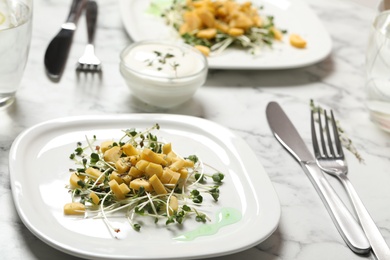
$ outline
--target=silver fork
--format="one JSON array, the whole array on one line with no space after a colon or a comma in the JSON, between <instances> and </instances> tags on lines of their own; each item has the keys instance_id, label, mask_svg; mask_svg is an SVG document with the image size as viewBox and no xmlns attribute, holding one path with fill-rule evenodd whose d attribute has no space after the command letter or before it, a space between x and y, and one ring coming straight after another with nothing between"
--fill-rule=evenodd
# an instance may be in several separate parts
<instances>
[{"instance_id":1,"label":"silver fork","mask_svg":"<svg viewBox=\"0 0 390 260\"><path fill-rule=\"evenodd\" d=\"M89 0L86 5L86 15L87 25L88 39L88 43L85 48L84 54L79 58L77 66L77 71L101 72L101 62L95 54L95 49L93 44L95 35L97 18L98 8L97 4L94 0Z\"/></svg>"},{"instance_id":2,"label":"silver fork","mask_svg":"<svg viewBox=\"0 0 390 260\"><path fill-rule=\"evenodd\" d=\"M319 127L318 131L320 138L320 145L319 145L316 132L314 116L314 111L311 115L311 126L313 146L316 159L318 166L325 172L338 178L344 186L352 202L360 223L375 254L378 260L390 260L390 250L383 237L371 217L348 178L347 176L348 168L343 151L339 136L337 125L332 110L330 119L332 123L333 132L331 133L326 110L324 110L324 118L322 121L320 111L318 111L318 115ZM323 120L325 122L325 126L323 129ZM326 138L324 134L324 130L326 134Z\"/></svg>"}]
</instances>

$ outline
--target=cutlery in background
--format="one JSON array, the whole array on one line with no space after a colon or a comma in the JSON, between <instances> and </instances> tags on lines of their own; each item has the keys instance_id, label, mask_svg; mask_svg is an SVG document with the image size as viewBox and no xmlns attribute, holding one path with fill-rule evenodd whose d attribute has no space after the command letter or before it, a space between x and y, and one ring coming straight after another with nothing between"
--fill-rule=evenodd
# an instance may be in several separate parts
<instances>
[{"instance_id":1,"label":"cutlery in background","mask_svg":"<svg viewBox=\"0 0 390 260\"><path fill-rule=\"evenodd\" d=\"M364 254L369 252L370 246L364 233L360 226L334 191L317 165L315 159L306 146L296 129L278 103L274 102L270 102L267 106L266 110L266 114L269 125L275 137L282 145L299 163L311 181L321 198L339 232L346 243L355 253Z\"/></svg>"},{"instance_id":2,"label":"cutlery in background","mask_svg":"<svg viewBox=\"0 0 390 260\"><path fill-rule=\"evenodd\" d=\"M313 111L311 115L311 125L313 145L314 153L316 157L317 163L321 170L335 177L337 177L344 186L349 196L354 207L360 223L375 254L378 260L390 260L390 250L384 239L358 195L352 184L347 177L348 167L344 155L335 119L332 110L331 113L331 119L332 125L330 128L328 121L328 116L326 110L324 110L323 120L321 120L321 114L318 110L318 116L319 128L318 126L319 141L317 137ZM333 142L332 139L331 128L333 131ZM322 127L324 126L322 122L325 122L325 128ZM324 129L326 134L324 135Z\"/></svg>"},{"instance_id":3,"label":"cutlery in background","mask_svg":"<svg viewBox=\"0 0 390 260\"><path fill-rule=\"evenodd\" d=\"M96 72L101 72L101 62L95 54L94 40L96 28L98 12L98 6L95 0L88 0L86 7L86 17L88 37L88 43L86 47L83 55L79 58L77 66L77 71Z\"/></svg>"},{"instance_id":4,"label":"cutlery in background","mask_svg":"<svg viewBox=\"0 0 390 260\"><path fill-rule=\"evenodd\" d=\"M46 72L49 78L53 81L58 82L62 75L66 62L72 41L74 33L77 27L77 23L79 18L86 3L86 0L73 0L69 14L65 23L62 24L60 32L58 33L50 43L47 49L45 54L44 61Z\"/></svg>"}]
</instances>

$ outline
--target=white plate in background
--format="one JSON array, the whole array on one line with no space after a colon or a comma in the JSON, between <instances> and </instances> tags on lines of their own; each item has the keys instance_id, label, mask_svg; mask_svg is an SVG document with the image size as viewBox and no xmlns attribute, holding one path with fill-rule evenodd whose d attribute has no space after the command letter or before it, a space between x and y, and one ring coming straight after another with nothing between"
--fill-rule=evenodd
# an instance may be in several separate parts
<instances>
[{"instance_id":1,"label":"white plate in background","mask_svg":"<svg viewBox=\"0 0 390 260\"><path fill-rule=\"evenodd\" d=\"M276 27L289 31L281 43L275 42L272 49L266 48L260 55L255 56L243 50L233 48L225 50L222 54L208 58L209 68L214 69L257 69L261 70L278 69L288 69L302 67L314 64L324 59L330 54L332 46L332 41L327 31L311 8L303 0L252 0L253 5L265 7L259 12L263 15L273 15ZM181 40L177 33L171 28L167 26L161 18L146 12L150 5L151 0L119 0L121 16L125 28L133 41L150 40ZM298 49L291 46L288 41L288 33L296 33L302 36L307 42L307 47L304 49Z\"/></svg>"}]
</instances>

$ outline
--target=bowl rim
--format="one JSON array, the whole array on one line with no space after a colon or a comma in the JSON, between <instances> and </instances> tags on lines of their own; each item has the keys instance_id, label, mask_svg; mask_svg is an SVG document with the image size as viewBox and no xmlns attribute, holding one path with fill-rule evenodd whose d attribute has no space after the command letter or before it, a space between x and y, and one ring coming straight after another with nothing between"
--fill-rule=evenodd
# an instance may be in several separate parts
<instances>
[{"instance_id":1,"label":"bowl rim","mask_svg":"<svg viewBox=\"0 0 390 260\"><path fill-rule=\"evenodd\" d=\"M203 54L197 49L189 44L164 40L161 41L157 40L144 40L142 41L134 42L124 48L120 53L120 60L121 66L123 66L132 73L137 74L141 76L150 77L157 79L172 80L181 80L194 77L202 74L206 71L207 73L208 67L208 61L204 54ZM149 45L152 44L156 44L169 46L173 46L192 51L199 57L203 65L201 69L194 73L183 76L167 76L169 77L164 76L160 76L152 75L140 72L128 66L124 60L125 55L132 49L138 46L143 45Z\"/></svg>"}]
</instances>

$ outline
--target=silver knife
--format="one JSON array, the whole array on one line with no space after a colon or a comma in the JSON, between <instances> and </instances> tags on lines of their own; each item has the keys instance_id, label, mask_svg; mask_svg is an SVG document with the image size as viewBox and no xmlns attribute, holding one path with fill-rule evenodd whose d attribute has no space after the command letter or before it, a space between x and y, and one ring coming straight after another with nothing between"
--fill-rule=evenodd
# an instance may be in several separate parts
<instances>
[{"instance_id":1,"label":"silver knife","mask_svg":"<svg viewBox=\"0 0 390 260\"><path fill-rule=\"evenodd\" d=\"M69 14L65 23L62 24L60 32L58 33L50 43L45 53L44 62L47 74L50 79L56 82L60 80L65 66L68 55L72 41L74 33L77 27L77 23L80 16L85 5L87 0L73 0Z\"/></svg>"},{"instance_id":2,"label":"silver knife","mask_svg":"<svg viewBox=\"0 0 390 260\"><path fill-rule=\"evenodd\" d=\"M266 110L266 114L269 125L275 137L282 145L299 163L319 194L340 234L346 243L355 253L364 254L370 252L370 245L362 229L333 189L330 185L317 165L314 157L310 152L294 126L278 103L274 102L270 102L267 106Z\"/></svg>"}]
</instances>

